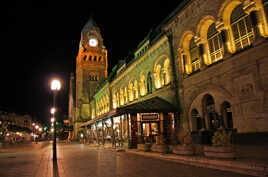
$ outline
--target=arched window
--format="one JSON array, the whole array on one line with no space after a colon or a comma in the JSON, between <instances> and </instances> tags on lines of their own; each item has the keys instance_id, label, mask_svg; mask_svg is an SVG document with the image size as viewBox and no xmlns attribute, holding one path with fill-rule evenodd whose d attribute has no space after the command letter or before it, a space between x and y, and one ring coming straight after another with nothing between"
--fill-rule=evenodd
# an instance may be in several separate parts
<instances>
[{"instance_id":1,"label":"arched window","mask_svg":"<svg viewBox=\"0 0 268 177\"><path fill-rule=\"evenodd\" d=\"M128 98L127 87L125 87L124 90L124 99L125 105L128 101Z\"/></svg>"},{"instance_id":2,"label":"arched window","mask_svg":"<svg viewBox=\"0 0 268 177\"><path fill-rule=\"evenodd\" d=\"M140 78L140 92L141 96L144 96L146 93L146 87L145 89L146 86L145 79L144 75L141 75Z\"/></svg>"},{"instance_id":3,"label":"arched window","mask_svg":"<svg viewBox=\"0 0 268 177\"><path fill-rule=\"evenodd\" d=\"M138 94L138 83L136 79L134 82L134 99L138 99L139 95Z\"/></svg>"},{"instance_id":4,"label":"arched window","mask_svg":"<svg viewBox=\"0 0 268 177\"><path fill-rule=\"evenodd\" d=\"M197 131L201 130L203 128L202 125L202 120L197 110L195 109L193 109L191 113L192 119L195 124L195 127Z\"/></svg>"},{"instance_id":5,"label":"arched window","mask_svg":"<svg viewBox=\"0 0 268 177\"><path fill-rule=\"evenodd\" d=\"M223 126L224 124L224 127L232 129L233 127L234 129L233 124L233 120L232 115L231 104L228 102L224 102L222 105L222 118L221 122Z\"/></svg>"},{"instance_id":6,"label":"arched window","mask_svg":"<svg viewBox=\"0 0 268 177\"><path fill-rule=\"evenodd\" d=\"M117 107L119 107L120 103L120 99L119 92L117 92L116 95L116 99Z\"/></svg>"},{"instance_id":7,"label":"arched window","mask_svg":"<svg viewBox=\"0 0 268 177\"><path fill-rule=\"evenodd\" d=\"M164 76L163 74L164 81L164 85L168 85L170 82L170 68L169 63L170 65L169 59L166 59L164 62L164 71L163 72Z\"/></svg>"},{"instance_id":8,"label":"arched window","mask_svg":"<svg viewBox=\"0 0 268 177\"><path fill-rule=\"evenodd\" d=\"M219 128L220 125L219 118L215 110L215 104L214 100L212 96L208 94L206 94L203 98L203 106L204 114L207 119L209 126L210 129L214 129Z\"/></svg>"},{"instance_id":9,"label":"arched window","mask_svg":"<svg viewBox=\"0 0 268 177\"><path fill-rule=\"evenodd\" d=\"M110 103L108 95L106 95L106 105L107 103L106 108L107 111L105 112L109 112L110 110Z\"/></svg>"},{"instance_id":10,"label":"arched window","mask_svg":"<svg viewBox=\"0 0 268 177\"><path fill-rule=\"evenodd\" d=\"M161 69L161 65L159 64L157 65L156 66L154 72L154 76L155 88L157 88L157 89L161 87L161 79L160 75Z\"/></svg>"},{"instance_id":11,"label":"arched window","mask_svg":"<svg viewBox=\"0 0 268 177\"><path fill-rule=\"evenodd\" d=\"M152 93L152 79L150 71L147 76L147 93L150 93L148 94Z\"/></svg>"},{"instance_id":12,"label":"arched window","mask_svg":"<svg viewBox=\"0 0 268 177\"><path fill-rule=\"evenodd\" d=\"M83 59L85 62L87 58L86 54L83 58Z\"/></svg>"},{"instance_id":13,"label":"arched window","mask_svg":"<svg viewBox=\"0 0 268 177\"><path fill-rule=\"evenodd\" d=\"M129 84L129 89L128 87L129 91L129 101L133 101L134 99L133 88L133 84L131 81Z\"/></svg>"},{"instance_id":14,"label":"arched window","mask_svg":"<svg viewBox=\"0 0 268 177\"><path fill-rule=\"evenodd\" d=\"M89 56L89 61L92 61L92 56Z\"/></svg>"},{"instance_id":15,"label":"arched window","mask_svg":"<svg viewBox=\"0 0 268 177\"><path fill-rule=\"evenodd\" d=\"M264 10L266 14L266 19L268 23L268 0L263 0Z\"/></svg>"},{"instance_id":16,"label":"arched window","mask_svg":"<svg viewBox=\"0 0 268 177\"><path fill-rule=\"evenodd\" d=\"M254 38L254 33L253 28L250 17L244 11L242 7L242 4L240 4L232 11L231 18L231 26L234 40L235 48L236 46L236 51L240 50L248 46L253 42Z\"/></svg>"},{"instance_id":17,"label":"arched window","mask_svg":"<svg viewBox=\"0 0 268 177\"><path fill-rule=\"evenodd\" d=\"M190 39L190 43L189 50L191 59L192 69L193 72L199 70L200 68L200 62L199 49L194 40L194 37L192 37L191 41Z\"/></svg>"},{"instance_id":18,"label":"arched window","mask_svg":"<svg viewBox=\"0 0 268 177\"><path fill-rule=\"evenodd\" d=\"M114 109L117 108L116 95L114 92L113 97L113 107Z\"/></svg>"},{"instance_id":19,"label":"arched window","mask_svg":"<svg viewBox=\"0 0 268 177\"><path fill-rule=\"evenodd\" d=\"M212 63L216 62L221 59L223 58L222 43L222 39L220 33L216 30L215 25L215 23L212 23L208 29L207 33L207 37L209 49L209 55Z\"/></svg>"},{"instance_id":20,"label":"arched window","mask_svg":"<svg viewBox=\"0 0 268 177\"><path fill-rule=\"evenodd\" d=\"M101 62L102 62L102 56L99 56L99 57L98 61Z\"/></svg>"},{"instance_id":21,"label":"arched window","mask_svg":"<svg viewBox=\"0 0 268 177\"><path fill-rule=\"evenodd\" d=\"M124 105L124 92L122 88L120 88L120 105Z\"/></svg>"}]
</instances>

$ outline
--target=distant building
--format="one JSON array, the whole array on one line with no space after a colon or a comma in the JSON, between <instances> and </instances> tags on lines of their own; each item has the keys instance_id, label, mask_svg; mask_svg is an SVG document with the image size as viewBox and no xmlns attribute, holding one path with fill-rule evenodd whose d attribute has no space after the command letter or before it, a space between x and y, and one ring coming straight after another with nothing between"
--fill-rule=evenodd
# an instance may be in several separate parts
<instances>
[{"instance_id":1,"label":"distant building","mask_svg":"<svg viewBox=\"0 0 268 177\"><path fill-rule=\"evenodd\" d=\"M13 113L9 113L1 111L0 112L0 120L4 126L13 125L24 128L28 128L29 130L33 130L33 129L32 122L33 124L32 117L29 115L20 115Z\"/></svg>"}]
</instances>

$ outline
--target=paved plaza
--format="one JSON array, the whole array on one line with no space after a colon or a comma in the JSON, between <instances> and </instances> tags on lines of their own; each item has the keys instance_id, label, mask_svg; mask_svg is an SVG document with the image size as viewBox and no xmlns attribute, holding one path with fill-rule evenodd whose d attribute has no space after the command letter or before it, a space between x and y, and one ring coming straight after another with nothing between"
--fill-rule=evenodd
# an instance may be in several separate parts
<instances>
[{"instance_id":1,"label":"paved plaza","mask_svg":"<svg viewBox=\"0 0 268 177\"><path fill-rule=\"evenodd\" d=\"M51 144L41 150L35 151L30 151L7 153L0 153L0 177L213 177L217 176L221 177L245 177L245 175L211 169L201 168L185 165L179 163L137 155L130 153L122 152L118 152L111 150L100 149L81 144L71 144L67 145L61 144L58 145L58 159L57 163L52 163L52 146Z\"/></svg>"}]
</instances>

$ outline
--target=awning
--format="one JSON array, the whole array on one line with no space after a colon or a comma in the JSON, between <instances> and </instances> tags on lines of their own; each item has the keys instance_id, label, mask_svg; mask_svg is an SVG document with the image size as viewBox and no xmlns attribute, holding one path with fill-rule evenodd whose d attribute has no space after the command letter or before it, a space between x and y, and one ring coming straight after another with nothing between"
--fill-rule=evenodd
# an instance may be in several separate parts
<instances>
[{"instance_id":1,"label":"awning","mask_svg":"<svg viewBox=\"0 0 268 177\"><path fill-rule=\"evenodd\" d=\"M173 112L177 111L176 107L172 104L165 100L159 97L154 97L150 99L149 99L139 102L129 105L115 109L118 114L129 113L143 113L162 112Z\"/></svg>"},{"instance_id":2,"label":"awning","mask_svg":"<svg viewBox=\"0 0 268 177\"><path fill-rule=\"evenodd\" d=\"M139 102L129 105L118 108L115 110L111 111L108 113L96 118L86 122L80 125L80 127L84 127L94 123L94 122L102 120L108 118L123 115L121 114L134 113L148 113L167 112L165 113L171 112L175 112L179 110L174 106L174 105L163 99L159 97L155 97Z\"/></svg>"}]
</instances>

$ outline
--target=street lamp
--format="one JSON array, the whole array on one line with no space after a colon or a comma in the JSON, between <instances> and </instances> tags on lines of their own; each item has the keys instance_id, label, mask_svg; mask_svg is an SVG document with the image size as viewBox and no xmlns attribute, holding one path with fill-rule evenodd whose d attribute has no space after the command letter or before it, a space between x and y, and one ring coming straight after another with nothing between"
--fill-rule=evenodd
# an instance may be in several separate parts
<instances>
[{"instance_id":1,"label":"street lamp","mask_svg":"<svg viewBox=\"0 0 268 177\"><path fill-rule=\"evenodd\" d=\"M55 130L53 132L53 161L56 161L57 159L56 142L56 128L55 124L56 116L56 107L55 109L56 103L56 96L57 92L61 89L61 82L57 79L53 79L50 86L53 93L53 108L51 108L51 111L50 111L54 118L52 122L52 119L51 121L53 124L53 126Z\"/></svg>"}]
</instances>

